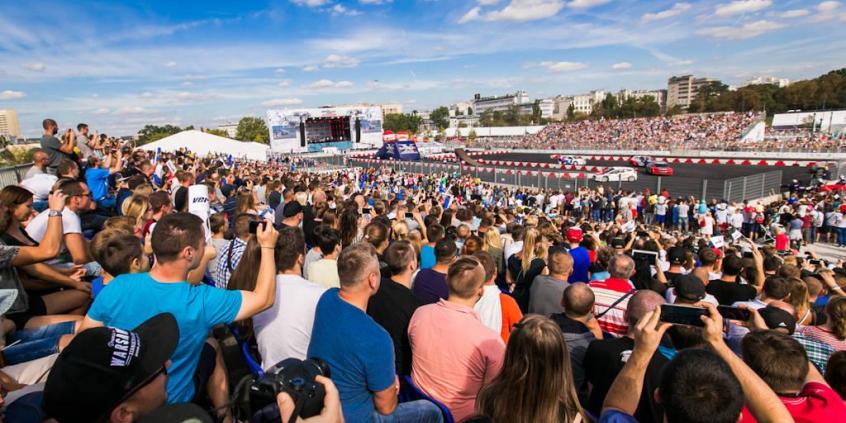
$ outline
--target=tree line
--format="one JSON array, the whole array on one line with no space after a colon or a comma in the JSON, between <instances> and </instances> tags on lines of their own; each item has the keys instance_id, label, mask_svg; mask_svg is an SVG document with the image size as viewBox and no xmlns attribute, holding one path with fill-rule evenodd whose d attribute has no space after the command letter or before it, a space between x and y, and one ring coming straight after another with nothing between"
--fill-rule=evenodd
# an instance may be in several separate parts
<instances>
[{"instance_id":1,"label":"tree line","mask_svg":"<svg viewBox=\"0 0 846 423\"><path fill-rule=\"evenodd\" d=\"M786 112L792 110L815 110L838 109L846 108L846 68L832 71L813 79L798 81L783 88L773 84L750 85L731 91L727 85L717 82L701 87L688 109L690 113L733 111L737 112L760 111L766 111L770 115Z\"/></svg>"},{"instance_id":2,"label":"tree line","mask_svg":"<svg viewBox=\"0 0 846 423\"><path fill-rule=\"evenodd\" d=\"M258 117L244 117L240 119L237 127L235 139L240 141L257 142L265 144L269 144L269 131L263 119ZM147 125L138 132L138 144L141 145L153 142L186 130L191 130L195 129L193 125L182 127L168 124L163 126L151 125ZM227 132L219 129L202 129L204 132L228 138Z\"/></svg>"}]
</instances>

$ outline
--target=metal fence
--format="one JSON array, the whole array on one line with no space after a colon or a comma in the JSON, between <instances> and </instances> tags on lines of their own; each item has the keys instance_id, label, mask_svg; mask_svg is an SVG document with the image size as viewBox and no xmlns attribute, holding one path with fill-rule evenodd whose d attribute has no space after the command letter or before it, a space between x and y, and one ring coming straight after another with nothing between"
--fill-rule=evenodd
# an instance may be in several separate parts
<instances>
[{"instance_id":1,"label":"metal fence","mask_svg":"<svg viewBox=\"0 0 846 423\"><path fill-rule=\"evenodd\" d=\"M320 159L326 163L337 166L390 168L399 171L428 174L447 172L459 172L472 175L483 182L514 186L571 191L583 187L595 188L601 186L609 188L639 191L649 189L654 192L659 192L665 189L674 197L695 197L708 200L714 199L732 201L753 200L781 192L782 170L756 174L730 179L709 179L676 176L668 177L641 175L636 182L597 182L588 174L572 171L565 177L561 177L561 172L503 168L494 167L491 172L489 167L462 167L455 163L380 161L364 159L352 159L341 156Z\"/></svg>"},{"instance_id":2,"label":"metal fence","mask_svg":"<svg viewBox=\"0 0 846 423\"><path fill-rule=\"evenodd\" d=\"M1 189L9 185L16 185L23 179L27 171L32 167L32 162L27 164L0 168L0 189Z\"/></svg>"},{"instance_id":3,"label":"metal fence","mask_svg":"<svg viewBox=\"0 0 846 423\"><path fill-rule=\"evenodd\" d=\"M781 192L782 180L782 171L772 171L749 176L725 180L723 189L724 193L724 198L728 201L732 201L739 202L745 199L750 198L754 199L761 198Z\"/></svg>"}]
</instances>

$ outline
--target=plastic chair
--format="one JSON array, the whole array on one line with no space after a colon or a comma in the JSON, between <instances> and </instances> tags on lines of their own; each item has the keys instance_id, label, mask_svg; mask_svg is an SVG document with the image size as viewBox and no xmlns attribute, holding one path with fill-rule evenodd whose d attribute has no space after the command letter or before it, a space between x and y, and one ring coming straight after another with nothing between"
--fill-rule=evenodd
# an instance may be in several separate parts
<instances>
[{"instance_id":1,"label":"plastic chair","mask_svg":"<svg viewBox=\"0 0 846 423\"><path fill-rule=\"evenodd\" d=\"M408 402L416 400L426 400L435 404L442 412L444 423L454 423L453 417L449 409L444 404L429 396L416 386L409 375L405 375L401 378L405 382L401 387L399 397L401 402Z\"/></svg>"},{"instance_id":2,"label":"plastic chair","mask_svg":"<svg viewBox=\"0 0 846 423\"><path fill-rule=\"evenodd\" d=\"M239 346L243 357L248 367L251 374L257 378L264 376L264 371L260 365L255 359L250 351L249 343L243 340L238 329L233 325L227 325L232 334Z\"/></svg>"}]
</instances>

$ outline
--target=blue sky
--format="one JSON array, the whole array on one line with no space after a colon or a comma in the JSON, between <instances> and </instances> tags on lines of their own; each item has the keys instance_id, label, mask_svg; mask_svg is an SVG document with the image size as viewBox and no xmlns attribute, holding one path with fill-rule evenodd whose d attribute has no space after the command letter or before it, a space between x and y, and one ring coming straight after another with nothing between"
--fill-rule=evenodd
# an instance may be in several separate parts
<instances>
[{"instance_id":1,"label":"blue sky","mask_svg":"<svg viewBox=\"0 0 846 423\"><path fill-rule=\"evenodd\" d=\"M0 108L17 108L25 136L39 135L41 118L54 117L63 128L84 121L103 132L116 135L132 134L146 123L209 126L249 115L262 116L269 107L309 107L357 102L400 102L409 111L427 109L471 98L474 93L489 95L524 89L533 98L598 90L665 88L667 77L689 73L718 78L732 85L761 74L803 80L842 66L846 44L846 5L836 1L757 0L715 1L555 0L379 0L169 1L0 2Z\"/></svg>"}]
</instances>

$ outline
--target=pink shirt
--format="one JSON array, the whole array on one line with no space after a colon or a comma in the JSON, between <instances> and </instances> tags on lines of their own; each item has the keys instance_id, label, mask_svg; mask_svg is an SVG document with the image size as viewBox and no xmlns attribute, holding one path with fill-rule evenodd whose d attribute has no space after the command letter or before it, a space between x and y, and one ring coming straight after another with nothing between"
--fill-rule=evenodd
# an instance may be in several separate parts
<instances>
[{"instance_id":1,"label":"pink shirt","mask_svg":"<svg viewBox=\"0 0 846 423\"><path fill-rule=\"evenodd\" d=\"M475 311L471 308L441 299L438 303L422 306L416 310L409 324L408 332L413 354L412 365L412 379L417 386L429 395L446 405L452 413L455 421L460 421L474 414L476 397L484 384L490 381L499 373L504 359L505 347L500 335L482 324Z\"/></svg>"}]
</instances>

